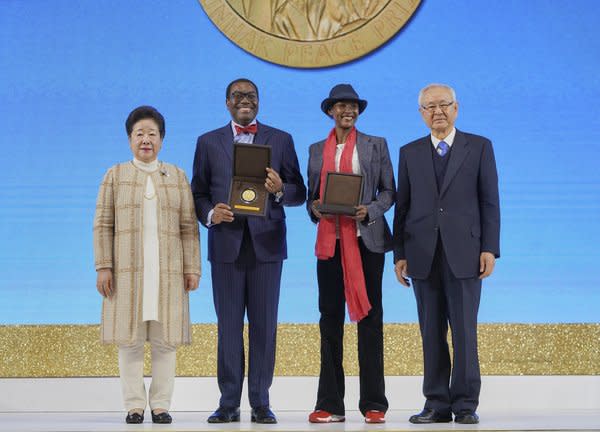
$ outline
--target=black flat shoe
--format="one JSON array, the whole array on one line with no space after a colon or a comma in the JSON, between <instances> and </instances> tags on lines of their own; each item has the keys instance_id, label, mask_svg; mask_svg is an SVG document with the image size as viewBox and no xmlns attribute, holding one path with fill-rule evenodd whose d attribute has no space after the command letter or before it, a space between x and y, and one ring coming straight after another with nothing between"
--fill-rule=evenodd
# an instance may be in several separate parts
<instances>
[{"instance_id":1,"label":"black flat shoe","mask_svg":"<svg viewBox=\"0 0 600 432\"><path fill-rule=\"evenodd\" d=\"M172 418L170 414L167 411L156 414L153 412L151 412L152 416L152 421L153 423L162 424L168 424L172 423Z\"/></svg>"},{"instance_id":2,"label":"black flat shoe","mask_svg":"<svg viewBox=\"0 0 600 432\"><path fill-rule=\"evenodd\" d=\"M220 406L215 412L208 417L207 422L210 423L221 423L240 422L240 412L239 407L222 407Z\"/></svg>"},{"instance_id":3,"label":"black flat shoe","mask_svg":"<svg viewBox=\"0 0 600 432\"><path fill-rule=\"evenodd\" d=\"M470 411L461 411L461 412L455 415L455 420L454 418L455 423L464 424L477 424L479 423L479 419L478 415L474 412Z\"/></svg>"},{"instance_id":4,"label":"black flat shoe","mask_svg":"<svg viewBox=\"0 0 600 432\"><path fill-rule=\"evenodd\" d=\"M143 423L144 419L144 413L140 414L136 412L131 412L133 413L128 413L125 420L127 424L139 424Z\"/></svg>"},{"instance_id":5,"label":"black flat shoe","mask_svg":"<svg viewBox=\"0 0 600 432\"><path fill-rule=\"evenodd\" d=\"M262 407L252 408L251 415L251 422L262 424L277 424L277 418L267 405Z\"/></svg>"},{"instance_id":6,"label":"black flat shoe","mask_svg":"<svg viewBox=\"0 0 600 432\"><path fill-rule=\"evenodd\" d=\"M441 423L446 423L452 421L452 416L450 413L446 413L427 408L424 408L421 413L413 415L409 418L409 422L415 424Z\"/></svg>"}]
</instances>

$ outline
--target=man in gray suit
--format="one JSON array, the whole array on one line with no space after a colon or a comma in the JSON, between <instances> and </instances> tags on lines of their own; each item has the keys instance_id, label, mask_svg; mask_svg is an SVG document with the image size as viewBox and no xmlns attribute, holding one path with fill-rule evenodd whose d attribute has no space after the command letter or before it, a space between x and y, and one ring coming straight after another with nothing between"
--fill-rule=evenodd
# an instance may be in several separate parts
<instances>
[{"instance_id":1,"label":"man in gray suit","mask_svg":"<svg viewBox=\"0 0 600 432\"><path fill-rule=\"evenodd\" d=\"M452 422L452 412L456 423L471 424L478 423L477 409L481 384L477 346L477 316L480 300L482 280L492 274L499 251L500 222L498 180L492 144L487 138L459 131L453 126L459 111L454 89L444 84L430 84L419 93L420 114L432 133L401 147L398 174L398 187L394 223L394 254L396 275L401 285L410 286L407 277L412 278L417 304L423 346L424 366L423 392L426 398L424 410L408 419L412 423ZM453 344L453 360L451 363L447 341L448 324L450 325Z\"/></svg>"},{"instance_id":2,"label":"man in gray suit","mask_svg":"<svg viewBox=\"0 0 600 432\"><path fill-rule=\"evenodd\" d=\"M334 120L335 125L326 139L310 146L308 171L309 187L308 212L313 222L318 223L316 251L319 294L321 349L321 365L317 400L314 412L310 414L309 421L313 423L341 422L345 420L343 354L343 336L346 302L351 320L358 322L358 355L360 370L360 393L359 408L368 423L383 423L388 406L384 386L382 283L385 252L392 249L392 236L384 215L393 203L395 190L394 176L386 140L380 137L370 136L357 131L355 124L368 102L360 99L350 84L338 84L321 104L322 111ZM324 215L317 209L323 195L327 173L333 171L363 175L362 201L354 216Z\"/></svg>"}]
</instances>

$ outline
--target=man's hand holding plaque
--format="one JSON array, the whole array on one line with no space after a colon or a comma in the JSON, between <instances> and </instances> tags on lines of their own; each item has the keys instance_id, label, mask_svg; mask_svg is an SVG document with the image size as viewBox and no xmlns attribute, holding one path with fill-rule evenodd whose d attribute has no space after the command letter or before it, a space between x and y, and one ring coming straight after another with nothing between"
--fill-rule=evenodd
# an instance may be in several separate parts
<instances>
[{"instance_id":1,"label":"man's hand holding plaque","mask_svg":"<svg viewBox=\"0 0 600 432\"><path fill-rule=\"evenodd\" d=\"M213 212L211 216L211 223L215 225L224 222L228 223L234 221L234 215L231 211L231 207L224 203L217 203L213 209Z\"/></svg>"},{"instance_id":2,"label":"man's hand holding plaque","mask_svg":"<svg viewBox=\"0 0 600 432\"><path fill-rule=\"evenodd\" d=\"M283 183L279 175L276 171L271 168L267 167L266 169L267 175L265 182L265 187L268 192L272 194L276 194L282 191L283 187Z\"/></svg>"}]
</instances>

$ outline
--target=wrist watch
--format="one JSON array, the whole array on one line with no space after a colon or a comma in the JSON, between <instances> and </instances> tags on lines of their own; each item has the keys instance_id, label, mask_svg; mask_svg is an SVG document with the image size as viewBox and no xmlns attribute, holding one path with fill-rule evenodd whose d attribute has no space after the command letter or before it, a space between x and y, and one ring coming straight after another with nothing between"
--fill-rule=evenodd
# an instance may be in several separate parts
<instances>
[{"instance_id":1,"label":"wrist watch","mask_svg":"<svg viewBox=\"0 0 600 432\"><path fill-rule=\"evenodd\" d=\"M275 199L278 203L281 200L284 194L284 184L282 184L282 186L281 190L274 194Z\"/></svg>"}]
</instances>

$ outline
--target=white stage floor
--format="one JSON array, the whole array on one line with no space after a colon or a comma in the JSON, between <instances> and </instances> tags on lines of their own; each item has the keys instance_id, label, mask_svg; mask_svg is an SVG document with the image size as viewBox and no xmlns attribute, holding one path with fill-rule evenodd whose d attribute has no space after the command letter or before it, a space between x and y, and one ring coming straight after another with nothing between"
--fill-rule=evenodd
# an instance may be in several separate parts
<instances>
[{"instance_id":1,"label":"white stage floor","mask_svg":"<svg viewBox=\"0 0 600 432\"><path fill-rule=\"evenodd\" d=\"M242 411L242 418L240 423L213 425L206 423L206 419L210 412L172 412L174 423L170 425L153 425L149 416L142 425L125 425L123 412L58 412L0 413L0 431L21 432L72 432L76 431L99 432L112 432L150 430L171 431L349 431L444 431L471 430L496 431L600 431L600 412L596 410L542 411L527 412L523 411L509 412L480 411L480 425L459 425L452 423L428 425L413 425L408 422L408 417L415 412L406 410L392 410L387 413L387 423L378 425L366 425L359 411L348 411L346 423L322 425L314 425L307 422L308 411L283 411L277 412L279 423L275 425L257 425L250 422L249 411Z\"/></svg>"},{"instance_id":2,"label":"white stage floor","mask_svg":"<svg viewBox=\"0 0 600 432\"><path fill-rule=\"evenodd\" d=\"M422 376L386 376L386 393L391 409L386 415L387 423L379 425L368 425L356 409L359 397L358 377L346 377L346 422L341 424L314 425L307 422L308 414L313 407L318 381L317 377L275 377L270 393L273 409L279 420L278 425L258 425L250 423L250 411L245 390L242 399L242 420L239 424L210 425L205 421L217 404L219 393L215 377L177 377L172 407L173 425L152 425L149 413L143 425L126 425L118 378L18 378L0 379L0 432L72 432L76 431L109 432L154 430L173 431L377 431L443 431L472 430L495 431L600 431L600 376L483 376L479 410L480 425L458 425L453 423L426 425L413 425L408 422L409 416L421 410L424 402L421 392Z\"/></svg>"}]
</instances>

